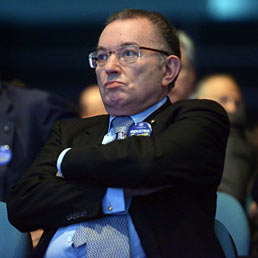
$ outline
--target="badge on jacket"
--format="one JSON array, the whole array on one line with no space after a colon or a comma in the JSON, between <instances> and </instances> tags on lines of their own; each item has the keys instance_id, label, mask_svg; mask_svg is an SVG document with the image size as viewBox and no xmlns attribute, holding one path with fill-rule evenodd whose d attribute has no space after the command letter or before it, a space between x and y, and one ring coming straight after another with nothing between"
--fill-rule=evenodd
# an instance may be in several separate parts
<instances>
[{"instance_id":1,"label":"badge on jacket","mask_svg":"<svg viewBox=\"0 0 258 258\"><path fill-rule=\"evenodd\" d=\"M10 145L1 145L0 148L0 166L4 166L8 164L11 161L12 157L12 152L9 146Z\"/></svg>"},{"instance_id":2,"label":"badge on jacket","mask_svg":"<svg viewBox=\"0 0 258 258\"><path fill-rule=\"evenodd\" d=\"M138 123L137 123L130 128L129 133L129 137L134 136L151 136L152 130L152 128L150 124L146 122L140 122Z\"/></svg>"}]
</instances>

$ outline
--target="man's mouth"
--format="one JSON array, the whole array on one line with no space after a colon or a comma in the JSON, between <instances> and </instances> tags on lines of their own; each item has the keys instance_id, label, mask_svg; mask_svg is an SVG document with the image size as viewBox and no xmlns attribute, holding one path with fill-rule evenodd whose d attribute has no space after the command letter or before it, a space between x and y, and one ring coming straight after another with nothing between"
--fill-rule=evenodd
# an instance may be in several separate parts
<instances>
[{"instance_id":1,"label":"man's mouth","mask_svg":"<svg viewBox=\"0 0 258 258\"><path fill-rule=\"evenodd\" d=\"M105 83L104 86L106 88L116 88L121 86L122 84L123 86L123 83L119 81L109 81Z\"/></svg>"}]
</instances>

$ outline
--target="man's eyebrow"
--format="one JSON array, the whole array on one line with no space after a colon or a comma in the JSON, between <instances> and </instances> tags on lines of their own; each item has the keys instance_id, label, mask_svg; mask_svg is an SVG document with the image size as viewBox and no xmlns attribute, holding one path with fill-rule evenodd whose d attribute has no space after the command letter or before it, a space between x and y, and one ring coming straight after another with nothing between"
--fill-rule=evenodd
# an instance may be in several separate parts
<instances>
[{"instance_id":1,"label":"man's eyebrow","mask_svg":"<svg viewBox=\"0 0 258 258\"><path fill-rule=\"evenodd\" d=\"M135 42L125 42L121 44L117 47L119 48L120 47L132 45L137 45L137 46L139 45ZM98 46L97 45L96 50L106 50L108 49L102 46Z\"/></svg>"},{"instance_id":2,"label":"man's eyebrow","mask_svg":"<svg viewBox=\"0 0 258 258\"><path fill-rule=\"evenodd\" d=\"M105 50L107 49L101 46L98 46L94 49L97 51L98 50Z\"/></svg>"},{"instance_id":3,"label":"man's eyebrow","mask_svg":"<svg viewBox=\"0 0 258 258\"><path fill-rule=\"evenodd\" d=\"M138 47L138 44L134 42L126 42L124 43L123 43L119 46L124 46L133 45L137 45Z\"/></svg>"}]
</instances>

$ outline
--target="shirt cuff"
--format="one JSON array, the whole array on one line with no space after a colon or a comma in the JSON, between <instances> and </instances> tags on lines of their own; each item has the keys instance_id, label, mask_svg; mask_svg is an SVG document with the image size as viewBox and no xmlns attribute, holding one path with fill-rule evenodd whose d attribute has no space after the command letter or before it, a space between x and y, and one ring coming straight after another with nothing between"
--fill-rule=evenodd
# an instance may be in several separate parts
<instances>
[{"instance_id":1,"label":"shirt cuff","mask_svg":"<svg viewBox=\"0 0 258 258\"><path fill-rule=\"evenodd\" d=\"M60 154L57 160L57 168L58 172L61 174L62 178L63 176L61 169L61 164L63 159L65 155L71 148L67 148L63 150Z\"/></svg>"},{"instance_id":2,"label":"shirt cuff","mask_svg":"<svg viewBox=\"0 0 258 258\"><path fill-rule=\"evenodd\" d=\"M119 188L107 188L106 194L102 200L102 209L104 214L112 214L117 213L126 214L127 212L127 206L125 202L123 189Z\"/></svg>"}]
</instances>

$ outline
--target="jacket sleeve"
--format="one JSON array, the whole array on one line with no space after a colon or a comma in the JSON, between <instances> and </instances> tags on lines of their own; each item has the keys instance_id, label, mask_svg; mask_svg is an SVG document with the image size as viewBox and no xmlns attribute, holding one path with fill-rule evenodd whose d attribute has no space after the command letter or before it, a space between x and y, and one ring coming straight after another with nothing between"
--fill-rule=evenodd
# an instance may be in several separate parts
<instances>
[{"instance_id":1,"label":"jacket sleeve","mask_svg":"<svg viewBox=\"0 0 258 258\"><path fill-rule=\"evenodd\" d=\"M57 122L50 139L32 166L18 183L11 189L8 202L9 221L21 231L30 231L40 228L49 229L63 226L102 216L101 201L106 191L106 187L114 187L135 189L140 188L157 188L171 184L175 185L184 184L194 184L200 186L218 186L223 169L225 150L229 127L228 119L224 110L216 102L206 101L191 101L176 104L158 113L152 118L156 120L151 137L133 137L103 145L88 137L86 142L81 143L81 132L76 142L76 135L70 132L76 127L76 123ZM64 157L61 167L64 178L56 176L56 162L61 151L68 147L73 147ZM71 140L66 140L68 132Z\"/></svg>"},{"instance_id":2,"label":"jacket sleeve","mask_svg":"<svg viewBox=\"0 0 258 258\"><path fill-rule=\"evenodd\" d=\"M21 231L32 231L38 228L49 229L63 226L84 221L90 218L97 217L102 214L101 205L101 201L106 191L105 187L99 187L91 183L84 182L73 180L68 180L56 176L57 170L56 165L56 161L60 152L65 148L62 143L62 137L61 122L57 122L53 129L51 137L32 166L23 177L10 191L7 202L9 221Z\"/></svg>"},{"instance_id":3,"label":"jacket sleeve","mask_svg":"<svg viewBox=\"0 0 258 258\"><path fill-rule=\"evenodd\" d=\"M79 147L73 147L64 158L61 167L65 178L84 181L91 180L98 182L98 184L110 187L133 188L145 187L150 188L170 184L187 183L192 184L217 186L220 181L224 164L225 151L229 129L229 121L225 111L221 106L212 101L202 100L192 100L173 105L168 109L156 116L152 136L148 137L135 136L124 140L115 141L105 145L91 145Z\"/></svg>"}]
</instances>

